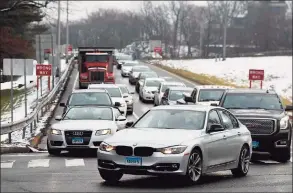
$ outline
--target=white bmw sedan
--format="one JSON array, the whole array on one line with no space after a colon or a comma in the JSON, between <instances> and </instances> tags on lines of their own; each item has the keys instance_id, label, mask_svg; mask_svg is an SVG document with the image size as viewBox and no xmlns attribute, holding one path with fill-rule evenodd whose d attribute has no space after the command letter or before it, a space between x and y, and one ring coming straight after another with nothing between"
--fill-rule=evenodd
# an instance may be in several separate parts
<instances>
[{"instance_id":1,"label":"white bmw sedan","mask_svg":"<svg viewBox=\"0 0 293 193\"><path fill-rule=\"evenodd\" d=\"M116 133L102 142L98 151L98 169L101 176L104 180L113 183L119 181L124 174L158 175L175 174L183 176L186 180L186 182L195 183L199 182L203 174L224 170L231 170L233 175L239 177L246 176L248 172L252 150L252 142L251 135L248 129L240 122L227 110L223 108L211 106L187 105L172 105L168 106L161 106L152 108L133 124L133 122L126 123L129 128L120 131Z\"/></svg>"},{"instance_id":2,"label":"white bmw sedan","mask_svg":"<svg viewBox=\"0 0 293 193\"><path fill-rule=\"evenodd\" d=\"M126 117L122 116L118 109L113 107L105 106L76 106L69 108L64 117L58 116L55 118L58 122L52 125L48 132L47 147L48 153L52 155L56 155L60 154L62 150L70 150L95 149L99 148L100 143L108 137L113 135L116 131L125 127L126 121Z\"/></svg>"}]
</instances>

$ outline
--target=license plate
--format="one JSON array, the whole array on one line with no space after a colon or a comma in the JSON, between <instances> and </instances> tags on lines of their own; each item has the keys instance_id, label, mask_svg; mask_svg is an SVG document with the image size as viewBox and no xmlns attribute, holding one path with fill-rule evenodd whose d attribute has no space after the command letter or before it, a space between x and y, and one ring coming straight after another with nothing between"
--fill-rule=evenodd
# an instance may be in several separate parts
<instances>
[{"instance_id":1,"label":"license plate","mask_svg":"<svg viewBox=\"0 0 293 193\"><path fill-rule=\"evenodd\" d=\"M142 164L142 158L140 157L126 157L125 160L126 165L139 166L143 165Z\"/></svg>"},{"instance_id":2,"label":"license plate","mask_svg":"<svg viewBox=\"0 0 293 193\"><path fill-rule=\"evenodd\" d=\"M259 142L257 141L252 141L252 148L258 148L259 146Z\"/></svg>"},{"instance_id":3,"label":"license plate","mask_svg":"<svg viewBox=\"0 0 293 193\"><path fill-rule=\"evenodd\" d=\"M83 138L72 138L72 144L82 144L83 142Z\"/></svg>"}]
</instances>

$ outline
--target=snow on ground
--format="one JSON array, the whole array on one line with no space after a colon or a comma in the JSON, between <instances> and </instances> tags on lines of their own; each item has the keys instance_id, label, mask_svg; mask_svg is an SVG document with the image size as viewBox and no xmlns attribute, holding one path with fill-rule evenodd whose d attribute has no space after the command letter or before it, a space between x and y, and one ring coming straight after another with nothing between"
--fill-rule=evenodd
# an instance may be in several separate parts
<instances>
[{"instance_id":1,"label":"snow on ground","mask_svg":"<svg viewBox=\"0 0 293 193\"><path fill-rule=\"evenodd\" d=\"M263 89L273 88L281 95L292 101L292 56L275 56L273 57L251 57L231 58L227 58L226 61L215 61L215 59L206 59L184 60L164 60L159 62L164 65L176 68L180 68L188 70L198 74L205 74L218 77L234 83L241 86L249 86L249 82L248 77L249 69L264 69L265 73L265 79L263 83ZM257 84L253 83L259 87L260 83Z\"/></svg>"},{"instance_id":2,"label":"snow on ground","mask_svg":"<svg viewBox=\"0 0 293 193\"><path fill-rule=\"evenodd\" d=\"M27 94L27 105L28 109L27 110L28 114L32 112L37 100L37 96L38 94L38 99L40 99L45 96L49 92L48 85L48 77L42 77L42 97L41 94L41 84L39 81L39 90L37 90L36 83L36 79L37 79L35 75L27 77L27 82L28 84L30 80L34 81L29 86L30 88ZM25 117L25 111L24 98L21 98L22 101L13 101L19 105L15 106L14 107L13 118L14 122ZM11 115L10 108L8 111L4 112L1 116L1 124L6 123L11 121ZM65 60L61 60L61 72L64 72L67 66L66 62ZM24 77L20 77L14 84L16 85L20 84L24 84ZM55 78L55 86L59 78ZM51 90L52 88L52 76L50 80L51 82ZM7 85L6 89L11 89ZM1 87L2 89L2 84L6 84L8 83L3 83L2 82ZM35 60L35 64L37 63Z\"/></svg>"}]
</instances>

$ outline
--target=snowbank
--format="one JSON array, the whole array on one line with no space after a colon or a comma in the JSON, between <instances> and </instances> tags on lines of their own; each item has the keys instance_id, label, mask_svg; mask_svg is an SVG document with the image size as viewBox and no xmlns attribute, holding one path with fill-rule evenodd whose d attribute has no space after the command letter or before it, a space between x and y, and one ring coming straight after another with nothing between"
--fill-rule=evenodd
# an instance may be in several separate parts
<instances>
[{"instance_id":1,"label":"snowbank","mask_svg":"<svg viewBox=\"0 0 293 193\"><path fill-rule=\"evenodd\" d=\"M198 74L205 74L218 77L234 83L241 86L249 86L249 82L248 77L249 69L264 69L265 73L265 79L263 83L263 89L273 88L280 94L285 97L292 102L292 56L276 56L274 57L253 57L231 58L227 58L226 61L215 61L215 59L206 59L184 60L162 60L160 64L172 67L177 68L185 69Z\"/></svg>"}]
</instances>

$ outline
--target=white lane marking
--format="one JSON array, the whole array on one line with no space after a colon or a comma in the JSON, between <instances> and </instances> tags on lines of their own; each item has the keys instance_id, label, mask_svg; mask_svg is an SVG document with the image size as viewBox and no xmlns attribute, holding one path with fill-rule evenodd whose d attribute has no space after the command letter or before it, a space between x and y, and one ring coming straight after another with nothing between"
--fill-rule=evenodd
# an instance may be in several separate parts
<instances>
[{"instance_id":1,"label":"white lane marking","mask_svg":"<svg viewBox=\"0 0 293 193\"><path fill-rule=\"evenodd\" d=\"M49 167L49 163L50 159L37 159L33 160L30 160L28 164L28 168L44 167Z\"/></svg>"},{"instance_id":2,"label":"white lane marking","mask_svg":"<svg viewBox=\"0 0 293 193\"><path fill-rule=\"evenodd\" d=\"M134 112L133 111L133 115L136 120L140 117Z\"/></svg>"},{"instance_id":3,"label":"white lane marking","mask_svg":"<svg viewBox=\"0 0 293 193\"><path fill-rule=\"evenodd\" d=\"M7 161L1 161L1 169L8 168L12 168L14 163L16 160L9 160Z\"/></svg>"},{"instance_id":4,"label":"white lane marking","mask_svg":"<svg viewBox=\"0 0 293 193\"><path fill-rule=\"evenodd\" d=\"M76 76L75 81L73 86L72 91L76 89L76 85L78 81L78 79L79 75L78 77L79 73L77 73Z\"/></svg>"},{"instance_id":5,"label":"white lane marking","mask_svg":"<svg viewBox=\"0 0 293 193\"><path fill-rule=\"evenodd\" d=\"M65 165L66 167L81 166L85 166L84 161L83 159L65 159Z\"/></svg>"}]
</instances>

